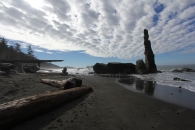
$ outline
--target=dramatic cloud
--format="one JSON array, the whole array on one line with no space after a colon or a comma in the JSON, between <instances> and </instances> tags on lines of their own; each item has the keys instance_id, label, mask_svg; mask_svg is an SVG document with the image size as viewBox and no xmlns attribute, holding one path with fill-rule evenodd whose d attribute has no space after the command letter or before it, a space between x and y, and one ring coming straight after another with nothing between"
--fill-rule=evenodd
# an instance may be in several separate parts
<instances>
[{"instance_id":1,"label":"dramatic cloud","mask_svg":"<svg viewBox=\"0 0 195 130\"><path fill-rule=\"evenodd\" d=\"M1 17L0 24L0 36L14 40L18 40L29 43L36 47L48 50L46 53L52 54L51 50L60 51L70 51L81 50L90 55L101 57L113 57L129 59L135 57L143 56L144 49L143 44L143 31L145 28L149 30L150 39L154 53L159 54L176 51L180 54L195 53L195 48L194 44L195 38L195 2L191 0L142 0L90 0L86 1L76 0L32 0L34 1L26 0L7 0L3 1L0 1L0 13ZM35 51L40 52L37 48Z\"/></svg>"}]
</instances>

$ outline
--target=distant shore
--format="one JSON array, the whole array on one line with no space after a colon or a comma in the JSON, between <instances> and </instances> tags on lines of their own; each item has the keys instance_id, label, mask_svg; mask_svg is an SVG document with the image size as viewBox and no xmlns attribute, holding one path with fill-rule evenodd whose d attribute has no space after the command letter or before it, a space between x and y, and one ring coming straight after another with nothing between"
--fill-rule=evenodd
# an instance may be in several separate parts
<instances>
[{"instance_id":1,"label":"distant shore","mask_svg":"<svg viewBox=\"0 0 195 130\"><path fill-rule=\"evenodd\" d=\"M121 86L115 82L117 78L102 77L96 76L85 76L77 75L77 77L83 80L83 84L93 87L93 92L92 92L61 107L49 112L45 114L25 122L21 123L13 128L13 130L19 130L24 129L33 130L38 129L36 130L57 129L66 129L70 130L75 129L85 130L90 129L96 130L103 129L119 130L132 129L172 129L184 129L193 130L195 127L194 120L195 122L195 110L168 103L140 93L129 91ZM0 76L0 85L1 89L0 94L0 103L2 103L21 98L50 91L58 91L57 89L51 86L41 83L40 80L42 78L46 78L62 80L68 78L67 76L63 76L59 74L48 74L43 75L36 73L34 74L30 74L18 75L14 74L9 77Z\"/></svg>"}]
</instances>

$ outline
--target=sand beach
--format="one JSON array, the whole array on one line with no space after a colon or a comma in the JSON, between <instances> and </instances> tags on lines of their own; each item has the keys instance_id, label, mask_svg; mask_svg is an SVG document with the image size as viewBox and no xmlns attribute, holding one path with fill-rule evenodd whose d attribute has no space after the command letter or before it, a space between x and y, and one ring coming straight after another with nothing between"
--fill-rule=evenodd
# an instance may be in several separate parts
<instances>
[{"instance_id":1,"label":"sand beach","mask_svg":"<svg viewBox=\"0 0 195 130\"><path fill-rule=\"evenodd\" d=\"M193 130L195 127L195 110L165 102L151 96L136 92L128 90L116 83L117 78L111 77L89 76L79 75L75 75L82 80L84 85L92 86L93 91L85 95L80 98L63 105L63 106L46 113L34 118L21 123L13 127L13 130L21 130L25 129L32 130L44 130L48 129L63 130L65 129L70 130L125 130L131 129L140 130L146 129L171 130L180 130L184 129ZM46 78L62 80L67 78L70 76L63 76L56 73L43 75L39 73L35 73L33 74L12 74L8 77L0 76L0 103L4 103L10 101L34 95L44 93L58 91L58 89L40 82L40 78ZM171 91L174 93L174 90Z\"/></svg>"}]
</instances>

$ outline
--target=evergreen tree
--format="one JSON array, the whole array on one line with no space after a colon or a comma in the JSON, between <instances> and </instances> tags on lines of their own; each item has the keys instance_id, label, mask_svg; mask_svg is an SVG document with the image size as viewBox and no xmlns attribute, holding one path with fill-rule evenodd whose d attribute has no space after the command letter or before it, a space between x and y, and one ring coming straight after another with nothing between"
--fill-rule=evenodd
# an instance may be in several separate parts
<instances>
[{"instance_id":1,"label":"evergreen tree","mask_svg":"<svg viewBox=\"0 0 195 130\"><path fill-rule=\"evenodd\" d=\"M28 50L27 55L28 56L34 58L34 54L32 53L34 53L32 49L31 45L29 45L28 48L27 52Z\"/></svg>"},{"instance_id":2,"label":"evergreen tree","mask_svg":"<svg viewBox=\"0 0 195 130\"><path fill-rule=\"evenodd\" d=\"M7 41L3 38L0 38L1 40L1 44L7 45Z\"/></svg>"},{"instance_id":3,"label":"evergreen tree","mask_svg":"<svg viewBox=\"0 0 195 130\"><path fill-rule=\"evenodd\" d=\"M7 50L7 42L4 38L0 38L0 59L6 59L7 55L7 52L6 54Z\"/></svg>"},{"instance_id":4,"label":"evergreen tree","mask_svg":"<svg viewBox=\"0 0 195 130\"><path fill-rule=\"evenodd\" d=\"M21 45L19 43L15 43L14 49L18 52L21 52Z\"/></svg>"},{"instance_id":5,"label":"evergreen tree","mask_svg":"<svg viewBox=\"0 0 195 130\"><path fill-rule=\"evenodd\" d=\"M15 45L14 46L10 45L10 46L7 45L7 41L3 38L0 38L0 60L6 59L7 60L36 60L37 58L33 55L33 51L31 47L31 44L28 48L28 52L26 55L23 51L22 53L21 46L19 43L15 43Z\"/></svg>"}]
</instances>

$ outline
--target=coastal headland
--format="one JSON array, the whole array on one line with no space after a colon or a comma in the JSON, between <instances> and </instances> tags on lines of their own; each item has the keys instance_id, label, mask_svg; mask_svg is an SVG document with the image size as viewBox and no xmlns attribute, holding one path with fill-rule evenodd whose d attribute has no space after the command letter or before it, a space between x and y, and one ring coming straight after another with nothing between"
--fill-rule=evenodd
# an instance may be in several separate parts
<instances>
[{"instance_id":1,"label":"coastal headland","mask_svg":"<svg viewBox=\"0 0 195 130\"><path fill-rule=\"evenodd\" d=\"M139 129L138 130L146 129L171 130L186 129L191 130L195 128L195 110L171 104L143 94L130 91L117 84L116 81L117 78L104 77L96 76L87 76L77 75L78 78L82 79L84 85L92 86L93 92L89 93L82 97L66 104L58 108L34 118L16 125L13 130L29 129L28 130L60 129L76 130L74 129L86 130L90 129L97 130L101 129L112 130ZM51 91L58 91L57 89L51 86L41 83L40 80L42 78L46 78L62 80L67 78L70 76L63 76L59 74L47 74L43 75L41 74L36 73L32 74L27 74L21 75L13 74L8 77L0 76L0 84L1 88L0 95L0 103L4 103L10 101L34 95L44 93Z\"/></svg>"}]
</instances>

